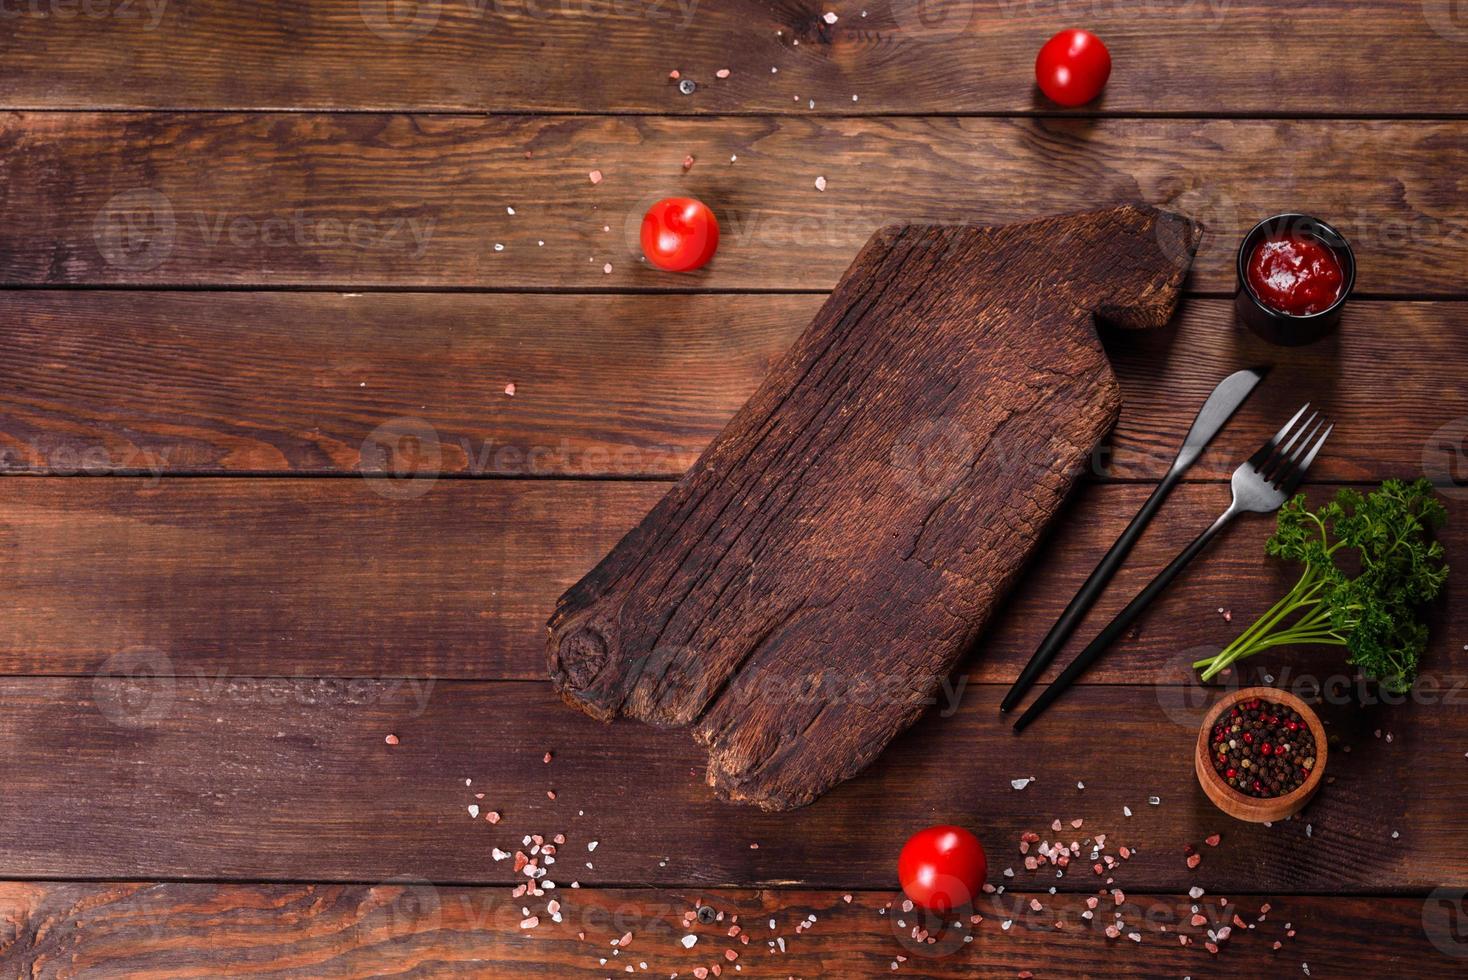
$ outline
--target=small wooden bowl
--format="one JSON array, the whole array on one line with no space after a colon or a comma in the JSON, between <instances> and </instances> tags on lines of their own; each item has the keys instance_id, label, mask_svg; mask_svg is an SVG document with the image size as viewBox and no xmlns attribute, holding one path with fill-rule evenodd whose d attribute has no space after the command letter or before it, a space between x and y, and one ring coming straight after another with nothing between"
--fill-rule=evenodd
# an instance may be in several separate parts
<instances>
[{"instance_id":1,"label":"small wooden bowl","mask_svg":"<svg viewBox=\"0 0 1468 980\"><path fill-rule=\"evenodd\" d=\"M1269 687L1252 687L1235 691L1219 700L1206 715L1198 735L1195 751L1195 767L1198 779L1206 794L1219 809L1240 820L1259 823L1284 819L1300 811L1320 787L1326 766L1328 750L1325 729L1316 712L1297 696L1285 690ZM1304 783L1292 792L1279 797L1264 799L1248 796L1229 786L1213 767L1211 758L1210 733L1217 720L1239 702L1257 698L1285 705L1295 710L1308 724L1316 745L1315 765Z\"/></svg>"}]
</instances>

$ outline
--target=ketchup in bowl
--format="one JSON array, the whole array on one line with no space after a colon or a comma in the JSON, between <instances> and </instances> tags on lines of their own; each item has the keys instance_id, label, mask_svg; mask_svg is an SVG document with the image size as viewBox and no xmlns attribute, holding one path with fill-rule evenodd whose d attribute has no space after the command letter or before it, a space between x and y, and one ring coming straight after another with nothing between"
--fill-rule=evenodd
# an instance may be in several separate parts
<instances>
[{"instance_id":1,"label":"ketchup in bowl","mask_svg":"<svg viewBox=\"0 0 1468 980\"><path fill-rule=\"evenodd\" d=\"M1326 222L1302 213L1285 213L1266 218L1254 226L1242 240L1236 254L1237 286L1235 306L1239 320L1262 339L1281 346L1297 346L1321 339L1338 325L1356 281L1356 263L1353 251L1343 236Z\"/></svg>"},{"instance_id":2,"label":"ketchup in bowl","mask_svg":"<svg viewBox=\"0 0 1468 980\"><path fill-rule=\"evenodd\" d=\"M1247 263L1247 277L1250 286L1260 301L1273 310L1293 316L1313 315L1329 308L1340 297L1344 282L1343 269L1333 250L1315 238L1301 233L1287 233L1263 239L1255 248Z\"/></svg>"}]
</instances>

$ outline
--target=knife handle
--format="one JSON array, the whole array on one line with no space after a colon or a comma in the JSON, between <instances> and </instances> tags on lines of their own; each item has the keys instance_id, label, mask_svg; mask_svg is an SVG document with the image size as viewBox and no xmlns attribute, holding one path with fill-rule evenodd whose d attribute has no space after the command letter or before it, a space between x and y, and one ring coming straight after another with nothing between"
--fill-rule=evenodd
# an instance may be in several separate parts
<instances>
[{"instance_id":1,"label":"knife handle","mask_svg":"<svg viewBox=\"0 0 1468 980\"><path fill-rule=\"evenodd\" d=\"M1242 511L1232 505L1208 528L1201 533L1128 604L1036 699L1013 725L1016 734L1022 731L1040 715L1054 700L1077 680L1093 662L1100 658L1150 604L1205 547L1211 540Z\"/></svg>"},{"instance_id":2,"label":"knife handle","mask_svg":"<svg viewBox=\"0 0 1468 980\"><path fill-rule=\"evenodd\" d=\"M1078 591L1042 641L1001 703L1000 710L1005 714L1015 707L1051 662L1089 609L1104 590L1140 535L1184 471L1183 467L1174 466L1157 486Z\"/></svg>"}]
</instances>

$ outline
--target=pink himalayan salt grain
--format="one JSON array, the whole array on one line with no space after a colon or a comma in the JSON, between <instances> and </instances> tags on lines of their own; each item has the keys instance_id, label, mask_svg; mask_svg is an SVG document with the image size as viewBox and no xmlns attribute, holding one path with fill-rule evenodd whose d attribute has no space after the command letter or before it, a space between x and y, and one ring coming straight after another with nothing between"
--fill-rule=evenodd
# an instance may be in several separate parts
<instances>
[{"instance_id":1,"label":"pink himalayan salt grain","mask_svg":"<svg viewBox=\"0 0 1468 980\"><path fill-rule=\"evenodd\" d=\"M557 793L553 790L548 790L546 793L548 799L554 801L557 797Z\"/></svg>"},{"instance_id":2,"label":"pink himalayan salt grain","mask_svg":"<svg viewBox=\"0 0 1468 980\"><path fill-rule=\"evenodd\" d=\"M532 929L538 926L539 920L537 916L531 916L521 921L520 926L523 929Z\"/></svg>"},{"instance_id":3,"label":"pink himalayan salt grain","mask_svg":"<svg viewBox=\"0 0 1468 980\"><path fill-rule=\"evenodd\" d=\"M553 756L551 752L547 751L543 757L543 763L548 764L552 762Z\"/></svg>"},{"instance_id":4,"label":"pink himalayan salt grain","mask_svg":"<svg viewBox=\"0 0 1468 980\"><path fill-rule=\"evenodd\" d=\"M499 823L501 819L501 814L497 811L489 811L485 816L486 821L493 825Z\"/></svg>"},{"instance_id":5,"label":"pink himalayan salt grain","mask_svg":"<svg viewBox=\"0 0 1468 980\"><path fill-rule=\"evenodd\" d=\"M1221 834L1214 833L1205 838L1205 842L1208 846L1215 847L1219 845L1221 841Z\"/></svg>"},{"instance_id":6,"label":"pink himalayan salt grain","mask_svg":"<svg viewBox=\"0 0 1468 980\"><path fill-rule=\"evenodd\" d=\"M394 734L388 734L385 738L386 745L395 746L400 744L399 737Z\"/></svg>"},{"instance_id":7,"label":"pink himalayan salt grain","mask_svg":"<svg viewBox=\"0 0 1468 980\"><path fill-rule=\"evenodd\" d=\"M730 69L724 68L726 69L720 69L716 71L715 76L720 79L724 79L730 77Z\"/></svg>"},{"instance_id":8,"label":"pink himalayan salt grain","mask_svg":"<svg viewBox=\"0 0 1468 980\"><path fill-rule=\"evenodd\" d=\"M682 169L686 171L691 169L695 162L695 157L691 155L686 155L682 163Z\"/></svg>"},{"instance_id":9,"label":"pink himalayan salt grain","mask_svg":"<svg viewBox=\"0 0 1468 980\"><path fill-rule=\"evenodd\" d=\"M1191 869L1197 868L1201 862L1201 855L1195 853L1187 857L1187 867Z\"/></svg>"},{"instance_id":10,"label":"pink himalayan salt grain","mask_svg":"<svg viewBox=\"0 0 1468 980\"><path fill-rule=\"evenodd\" d=\"M603 173L598 169L594 169L589 172L589 177L590 181L593 185L597 185L601 183L603 179Z\"/></svg>"},{"instance_id":11,"label":"pink himalayan salt grain","mask_svg":"<svg viewBox=\"0 0 1468 980\"><path fill-rule=\"evenodd\" d=\"M1207 917L1201 914L1194 914L1191 918L1190 922L1192 926L1197 927L1203 926L1208 923Z\"/></svg>"}]
</instances>

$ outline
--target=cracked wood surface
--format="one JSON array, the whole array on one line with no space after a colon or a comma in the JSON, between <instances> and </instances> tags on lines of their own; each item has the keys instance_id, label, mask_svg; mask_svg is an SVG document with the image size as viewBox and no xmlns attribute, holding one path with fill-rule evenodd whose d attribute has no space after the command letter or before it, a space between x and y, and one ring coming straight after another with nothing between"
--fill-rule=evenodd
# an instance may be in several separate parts
<instances>
[{"instance_id":1,"label":"cracked wood surface","mask_svg":"<svg viewBox=\"0 0 1468 980\"><path fill-rule=\"evenodd\" d=\"M627 716L665 727L688 727L709 750L708 782L725 798L775 810L801 806L860 770L913 721L988 620L1091 453L1117 419L1120 391L1094 331L1093 313L1125 327L1161 327L1173 311L1197 230L1178 217L1146 208L1130 207L993 228L911 227L882 230L865 248L805 333L690 471L592 572L563 596L550 622L549 672L564 698L596 718ZM833 679L885 693L879 702L830 690ZM782 697L792 689L809 690L809 698Z\"/></svg>"}]
</instances>

